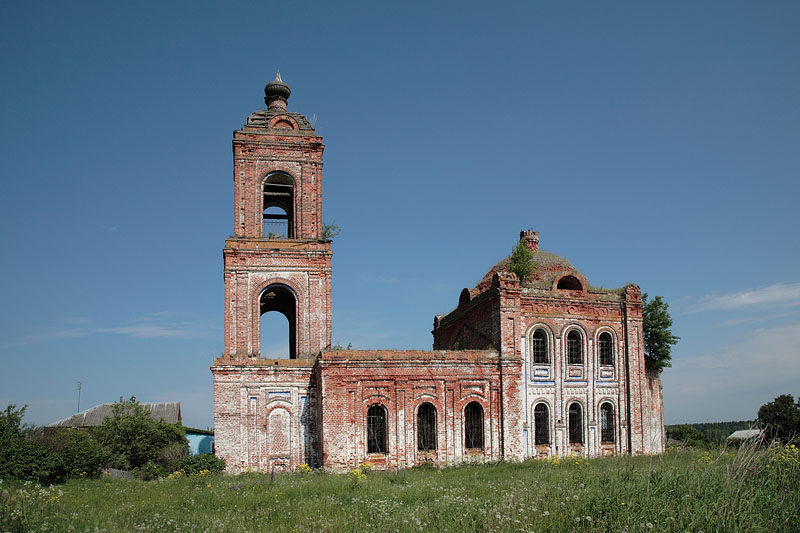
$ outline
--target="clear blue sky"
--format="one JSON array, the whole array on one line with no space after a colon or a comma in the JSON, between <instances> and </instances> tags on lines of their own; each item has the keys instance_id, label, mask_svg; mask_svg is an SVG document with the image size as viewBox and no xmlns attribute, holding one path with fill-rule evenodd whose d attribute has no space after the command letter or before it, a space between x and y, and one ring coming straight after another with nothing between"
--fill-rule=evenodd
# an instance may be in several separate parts
<instances>
[{"instance_id":1,"label":"clear blue sky","mask_svg":"<svg viewBox=\"0 0 800 533\"><path fill-rule=\"evenodd\" d=\"M0 227L3 249L0 265L0 406L29 404L27 422L44 425L75 412L77 381L83 382L81 408L134 395L142 401L180 400L186 425L212 425L211 359L222 352L223 286L221 248L233 228L231 135L252 111L263 108L263 88L278 68L293 91L289 108L313 119L325 142L324 217L344 230L334 243L334 342L365 348L430 348L433 315L451 310L462 287L473 286L493 263L508 254L522 228L540 230L542 248L568 257L595 286L616 287L632 281L669 302L680 341L664 377L666 423L754 418L758 406L783 393L800 394L800 209L800 2L517 2L331 3L295 2L4 2L0 2Z\"/></svg>"}]
</instances>

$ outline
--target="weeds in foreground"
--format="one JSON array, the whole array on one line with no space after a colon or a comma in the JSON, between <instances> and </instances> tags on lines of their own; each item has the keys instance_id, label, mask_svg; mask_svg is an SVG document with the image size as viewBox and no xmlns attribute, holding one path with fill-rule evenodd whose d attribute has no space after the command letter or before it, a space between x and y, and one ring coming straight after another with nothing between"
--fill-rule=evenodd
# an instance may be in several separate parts
<instances>
[{"instance_id":1,"label":"weeds in foreground","mask_svg":"<svg viewBox=\"0 0 800 533\"><path fill-rule=\"evenodd\" d=\"M32 483L0 482L0 531L56 530L157 531L631 531L796 531L800 506L800 451L790 446L763 448L747 446L740 449L714 452L672 450L661 456L594 459L558 459L484 465L470 465L441 469L422 468L389 473L371 471L367 464L346 475L327 474L300 467L297 472L276 474L271 484L269 474L174 476L154 481L95 479L76 479L60 486L42 487Z\"/></svg>"}]
</instances>

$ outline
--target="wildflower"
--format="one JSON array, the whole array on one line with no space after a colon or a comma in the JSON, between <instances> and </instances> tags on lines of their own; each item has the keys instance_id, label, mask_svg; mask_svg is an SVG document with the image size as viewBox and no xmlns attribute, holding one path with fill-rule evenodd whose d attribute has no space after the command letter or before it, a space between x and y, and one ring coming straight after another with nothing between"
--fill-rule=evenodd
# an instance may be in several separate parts
<instances>
[{"instance_id":1,"label":"wildflower","mask_svg":"<svg viewBox=\"0 0 800 533\"><path fill-rule=\"evenodd\" d=\"M625 502L621 502L620 504L621 506L625 506L626 504Z\"/></svg>"},{"instance_id":2,"label":"wildflower","mask_svg":"<svg viewBox=\"0 0 800 533\"><path fill-rule=\"evenodd\" d=\"M655 526L650 522L648 522L645 524L648 529L651 529Z\"/></svg>"}]
</instances>

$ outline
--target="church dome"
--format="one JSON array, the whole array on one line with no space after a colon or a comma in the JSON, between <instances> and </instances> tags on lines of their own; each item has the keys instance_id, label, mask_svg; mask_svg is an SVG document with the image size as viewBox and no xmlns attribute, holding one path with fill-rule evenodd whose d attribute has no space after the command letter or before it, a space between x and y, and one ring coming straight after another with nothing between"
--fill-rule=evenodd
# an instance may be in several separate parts
<instances>
[{"instance_id":1,"label":"church dome","mask_svg":"<svg viewBox=\"0 0 800 533\"><path fill-rule=\"evenodd\" d=\"M530 277L521 283L522 287L545 288L551 288L556 281L566 275L575 275L580 279L585 279L581 273L564 257L542 250L531 251L534 270ZM495 273L510 272L509 267L512 258L508 256L492 266L475 287L480 293L491 284L492 278Z\"/></svg>"},{"instance_id":2,"label":"church dome","mask_svg":"<svg viewBox=\"0 0 800 533\"><path fill-rule=\"evenodd\" d=\"M265 102L271 110L276 107L286 108L287 101L291 93L291 89L281 78L280 71L277 71L275 79L267 84L264 89L265 95Z\"/></svg>"}]
</instances>

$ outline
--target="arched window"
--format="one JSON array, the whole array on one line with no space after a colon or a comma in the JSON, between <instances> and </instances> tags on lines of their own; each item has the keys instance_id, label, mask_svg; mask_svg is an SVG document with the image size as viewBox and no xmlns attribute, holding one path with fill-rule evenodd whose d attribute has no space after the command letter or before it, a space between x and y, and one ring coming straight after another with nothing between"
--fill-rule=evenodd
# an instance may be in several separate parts
<instances>
[{"instance_id":1,"label":"arched window","mask_svg":"<svg viewBox=\"0 0 800 533\"><path fill-rule=\"evenodd\" d=\"M543 329L536 329L533 335L532 344L533 360L534 364L549 364L549 360L547 336Z\"/></svg>"},{"instance_id":2,"label":"arched window","mask_svg":"<svg viewBox=\"0 0 800 533\"><path fill-rule=\"evenodd\" d=\"M436 409L431 403L424 403L418 408L417 421L418 451L432 451L436 449Z\"/></svg>"},{"instance_id":3,"label":"arched window","mask_svg":"<svg viewBox=\"0 0 800 533\"><path fill-rule=\"evenodd\" d=\"M567 354L568 364L583 364L582 341L581 335L576 329L572 329L568 334L567 339Z\"/></svg>"},{"instance_id":4,"label":"arched window","mask_svg":"<svg viewBox=\"0 0 800 533\"><path fill-rule=\"evenodd\" d=\"M549 411L547 405L544 403L538 403L534 409L534 420L535 442L536 445L550 445L549 416Z\"/></svg>"},{"instance_id":5,"label":"arched window","mask_svg":"<svg viewBox=\"0 0 800 533\"><path fill-rule=\"evenodd\" d=\"M297 358L296 345L296 297L292 289L285 285L275 284L267 287L262 293L259 301L262 326L260 344L262 357L278 358L285 357L286 349L286 336L280 334L279 328L285 332L286 322L273 320L268 314L273 311L282 314L288 322L288 357L292 359Z\"/></svg>"},{"instance_id":6,"label":"arched window","mask_svg":"<svg viewBox=\"0 0 800 533\"><path fill-rule=\"evenodd\" d=\"M579 279L574 276L568 275L563 277L558 281L557 285L557 289L568 290L574 290L579 291L583 289L582 285Z\"/></svg>"},{"instance_id":7,"label":"arched window","mask_svg":"<svg viewBox=\"0 0 800 533\"><path fill-rule=\"evenodd\" d=\"M263 199L263 239L282 239L293 238L294 181L289 175L282 172L274 172L269 175L264 182Z\"/></svg>"},{"instance_id":8,"label":"arched window","mask_svg":"<svg viewBox=\"0 0 800 533\"><path fill-rule=\"evenodd\" d=\"M571 404L570 404L568 412L568 424L569 440L570 444L582 444L583 442L582 412L581 405L576 402Z\"/></svg>"},{"instance_id":9,"label":"arched window","mask_svg":"<svg viewBox=\"0 0 800 533\"><path fill-rule=\"evenodd\" d=\"M613 365L614 361L613 348L613 343L611 335L607 332L603 332L599 337L598 342L599 359L601 365Z\"/></svg>"},{"instance_id":10,"label":"arched window","mask_svg":"<svg viewBox=\"0 0 800 533\"><path fill-rule=\"evenodd\" d=\"M387 453L387 417L386 410L382 405L375 404L370 407L367 412L367 453Z\"/></svg>"},{"instance_id":11,"label":"arched window","mask_svg":"<svg viewBox=\"0 0 800 533\"><path fill-rule=\"evenodd\" d=\"M479 403L473 401L466 406L464 411L465 425L465 449L483 449L483 409Z\"/></svg>"},{"instance_id":12,"label":"arched window","mask_svg":"<svg viewBox=\"0 0 800 533\"><path fill-rule=\"evenodd\" d=\"M614 410L614 409L611 403L606 402L601 405L600 409L601 427L601 443L615 443Z\"/></svg>"}]
</instances>

